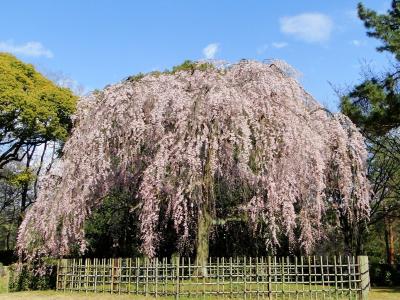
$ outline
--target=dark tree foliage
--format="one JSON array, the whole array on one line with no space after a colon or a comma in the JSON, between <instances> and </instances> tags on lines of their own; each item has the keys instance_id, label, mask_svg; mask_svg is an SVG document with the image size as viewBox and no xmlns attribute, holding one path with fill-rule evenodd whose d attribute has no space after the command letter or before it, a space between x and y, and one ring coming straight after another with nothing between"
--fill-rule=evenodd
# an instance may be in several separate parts
<instances>
[{"instance_id":1,"label":"dark tree foliage","mask_svg":"<svg viewBox=\"0 0 400 300\"><path fill-rule=\"evenodd\" d=\"M354 88L349 94L342 98L341 107L342 111L346 114L360 127L369 135L376 135L381 136L400 125L400 101L399 88L400 70L398 65L400 57L400 1L394 0L390 10L385 14L379 14L372 10L366 8L360 3L358 7L359 18L363 21L367 30L367 35L380 40L383 44L376 49L379 51L386 51L394 55L396 62L393 70L384 74L377 74L357 85Z\"/></svg>"},{"instance_id":2,"label":"dark tree foliage","mask_svg":"<svg viewBox=\"0 0 400 300\"><path fill-rule=\"evenodd\" d=\"M104 201L94 212L85 224L85 232L89 247L88 256L99 257L130 257L139 255L139 233L138 228L137 215L131 212L135 210L132 197L126 193L114 191Z\"/></svg>"},{"instance_id":3,"label":"dark tree foliage","mask_svg":"<svg viewBox=\"0 0 400 300\"><path fill-rule=\"evenodd\" d=\"M376 51L390 53L395 58L391 66L385 73L369 72L364 81L357 85L346 95L341 100L341 111L349 116L356 125L360 127L367 139L367 144L369 152L369 165L368 174L372 185L373 195L370 201L371 210L368 228L360 227L361 236L364 239L357 242L357 247L372 256L372 262L385 261L392 267L396 261L396 225L400 218L400 137L399 133L400 117L400 1L394 0L386 13L380 14L373 10L366 8L362 3L358 4L358 16L364 23L368 36L379 40L381 44Z\"/></svg>"}]
</instances>

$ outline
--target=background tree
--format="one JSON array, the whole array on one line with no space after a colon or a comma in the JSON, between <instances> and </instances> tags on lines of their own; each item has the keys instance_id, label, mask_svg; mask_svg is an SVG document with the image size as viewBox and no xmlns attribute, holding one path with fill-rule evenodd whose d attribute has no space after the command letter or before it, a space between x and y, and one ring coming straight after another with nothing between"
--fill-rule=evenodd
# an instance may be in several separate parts
<instances>
[{"instance_id":1,"label":"background tree","mask_svg":"<svg viewBox=\"0 0 400 300\"><path fill-rule=\"evenodd\" d=\"M134 206L134 200L131 195L122 190L114 189L103 201L102 205L95 209L91 216L85 223L85 235L88 242L88 251L87 255L95 257L136 257L140 255L140 237L139 224L133 211L138 208Z\"/></svg>"},{"instance_id":2,"label":"background tree","mask_svg":"<svg viewBox=\"0 0 400 300\"><path fill-rule=\"evenodd\" d=\"M10 249L14 246L16 229L21 222L25 211L35 199L37 190L37 180L40 173L44 171L44 164L56 156L56 152L65 140L72 127L71 115L75 110L77 99L68 89L59 87L36 71L33 66L22 62L10 54L0 52L0 208L0 219L4 241L2 248Z\"/></svg>"},{"instance_id":3,"label":"background tree","mask_svg":"<svg viewBox=\"0 0 400 300\"><path fill-rule=\"evenodd\" d=\"M386 256L387 263L391 265L395 262L395 252L394 247L395 236L394 224L399 219L400 203L400 138L399 134L400 118L400 95L399 91L400 69L400 1L392 1L391 9L385 14L380 14L365 7L360 3L358 7L358 14L367 29L367 35L383 42L376 50L393 54L394 60L389 70L383 73L368 72L364 81L357 85L345 96L341 100L341 109L344 114L348 115L353 122L359 126L366 137L369 153L369 167L368 174L372 183L373 195L371 199L371 208L369 226L371 236L377 236L374 231L384 229L381 236L384 236L386 251L382 251ZM359 242L359 248L368 239L365 230L361 229L365 239Z\"/></svg>"},{"instance_id":4,"label":"background tree","mask_svg":"<svg viewBox=\"0 0 400 300\"><path fill-rule=\"evenodd\" d=\"M1 114L0 123L0 143L1 147L0 162L0 169L12 161L21 161L25 158L29 158L36 149L38 147L50 141L64 141L70 131L72 124L70 116L74 112L77 98L67 89L58 87L52 82L36 72L32 65L25 64L9 54L4 53L0 53L0 110Z\"/></svg>"}]
</instances>

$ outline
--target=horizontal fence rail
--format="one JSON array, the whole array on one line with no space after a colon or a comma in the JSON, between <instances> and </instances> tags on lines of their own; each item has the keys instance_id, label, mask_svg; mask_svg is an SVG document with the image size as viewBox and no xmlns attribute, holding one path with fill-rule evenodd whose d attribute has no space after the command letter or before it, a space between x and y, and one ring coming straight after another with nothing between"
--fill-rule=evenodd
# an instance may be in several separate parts
<instances>
[{"instance_id":1,"label":"horizontal fence rail","mask_svg":"<svg viewBox=\"0 0 400 300\"><path fill-rule=\"evenodd\" d=\"M114 259L65 259L59 260L57 270L57 291L71 291L147 295L156 297L163 296L211 298L270 299L367 299L369 287L368 256L348 257L296 257L226 258L211 258L205 265L201 265L186 258L160 259L142 259L138 258Z\"/></svg>"}]
</instances>

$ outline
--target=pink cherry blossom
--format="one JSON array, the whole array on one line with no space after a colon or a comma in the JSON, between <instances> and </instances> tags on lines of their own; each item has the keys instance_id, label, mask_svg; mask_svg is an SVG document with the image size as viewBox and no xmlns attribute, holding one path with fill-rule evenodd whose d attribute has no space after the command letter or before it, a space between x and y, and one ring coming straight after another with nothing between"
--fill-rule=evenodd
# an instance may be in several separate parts
<instances>
[{"instance_id":1,"label":"pink cherry blossom","mask_svg":"<svg viewBox=\"0 0 400 300\"><path fill-rule=\"evenodd\" d=\"M248 216L249 224L255 231L262 226L266 231L266 246L273 248L279 245L279 235L287 235L291 243L309 253L331 224L325 224L324 217L327 211L339 206L348 219L362 219L368 217L370 188L366 176L366 152L362 135L345 115L327 113L299 84L288 72L288 65L281 62L262 63L251 61L242 61L236 64L199 70L160 74L149 74L138 80L121 82L81 99L76 113L74 129L64 148L64 154L55 169L41 178L38 199L26 216L19 230L18 245L20 253L30 258L42 255L68 255L73 245L78 245L82 254L86 248L84 222L112 188L118 185L129 187L140 207L139 218L143 252L151 257L155 255L161 237L156 229L164 219L170 218L182 244L186 242L197 225L197 217L206 201L217 197L205 197L204 181L205 167L209 168L213 178L223 178L231 187L245 185L250 192L243 195L237 211ZM215 217L215 203L208 203L211 216ZM160 213L163 205L167 214Z\"/></svg>"}]
</instances>

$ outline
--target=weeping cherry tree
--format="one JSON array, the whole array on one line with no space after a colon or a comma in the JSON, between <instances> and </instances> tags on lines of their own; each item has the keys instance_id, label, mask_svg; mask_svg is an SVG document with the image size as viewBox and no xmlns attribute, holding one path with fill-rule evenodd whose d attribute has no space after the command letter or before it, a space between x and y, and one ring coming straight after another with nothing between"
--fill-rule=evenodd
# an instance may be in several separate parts
<instances>
[{"instance_id":1,"label":"weeping cherry tree","mask_svg":"<svg viewBox=\"0 0 400 300\"><path fill-rule=\"evenodd\" d=\"M237 64L218 66L207 63L187 63L185 68L175 68L173 72L155 73L135 77L92 94L80 100L74 122L74 130L63 150L64 155L55 168L41 179L39 197L20 227L18 242L20 254L30 259L42 255L62 256L70 254L73 244L83 254L87 246L83 223L115 186L123 186L130 190L135 203L131 213L137 213L141 231L142 252L149 257L155 257L162 238L159 228L163 223L172 222L177 238L177 250L183 252L193 250L200 264L207 259L210 234L214 225L237 219L245 220L255 235L262 236L267 249L278 249L281 236L285 236L291 246L309 254L331 229L339 224L339 218L360 222L368 216L369 185L365 175L367 154L362 135L349 119L341 114L330 114L307 94L293 77L291 69L283 62L262 63L251 61L242 61ZM228 203L227 211L222 214L216 209L222 200ZM228 202L225 195L232 195Z\"/></svg>"}]
</instances>

